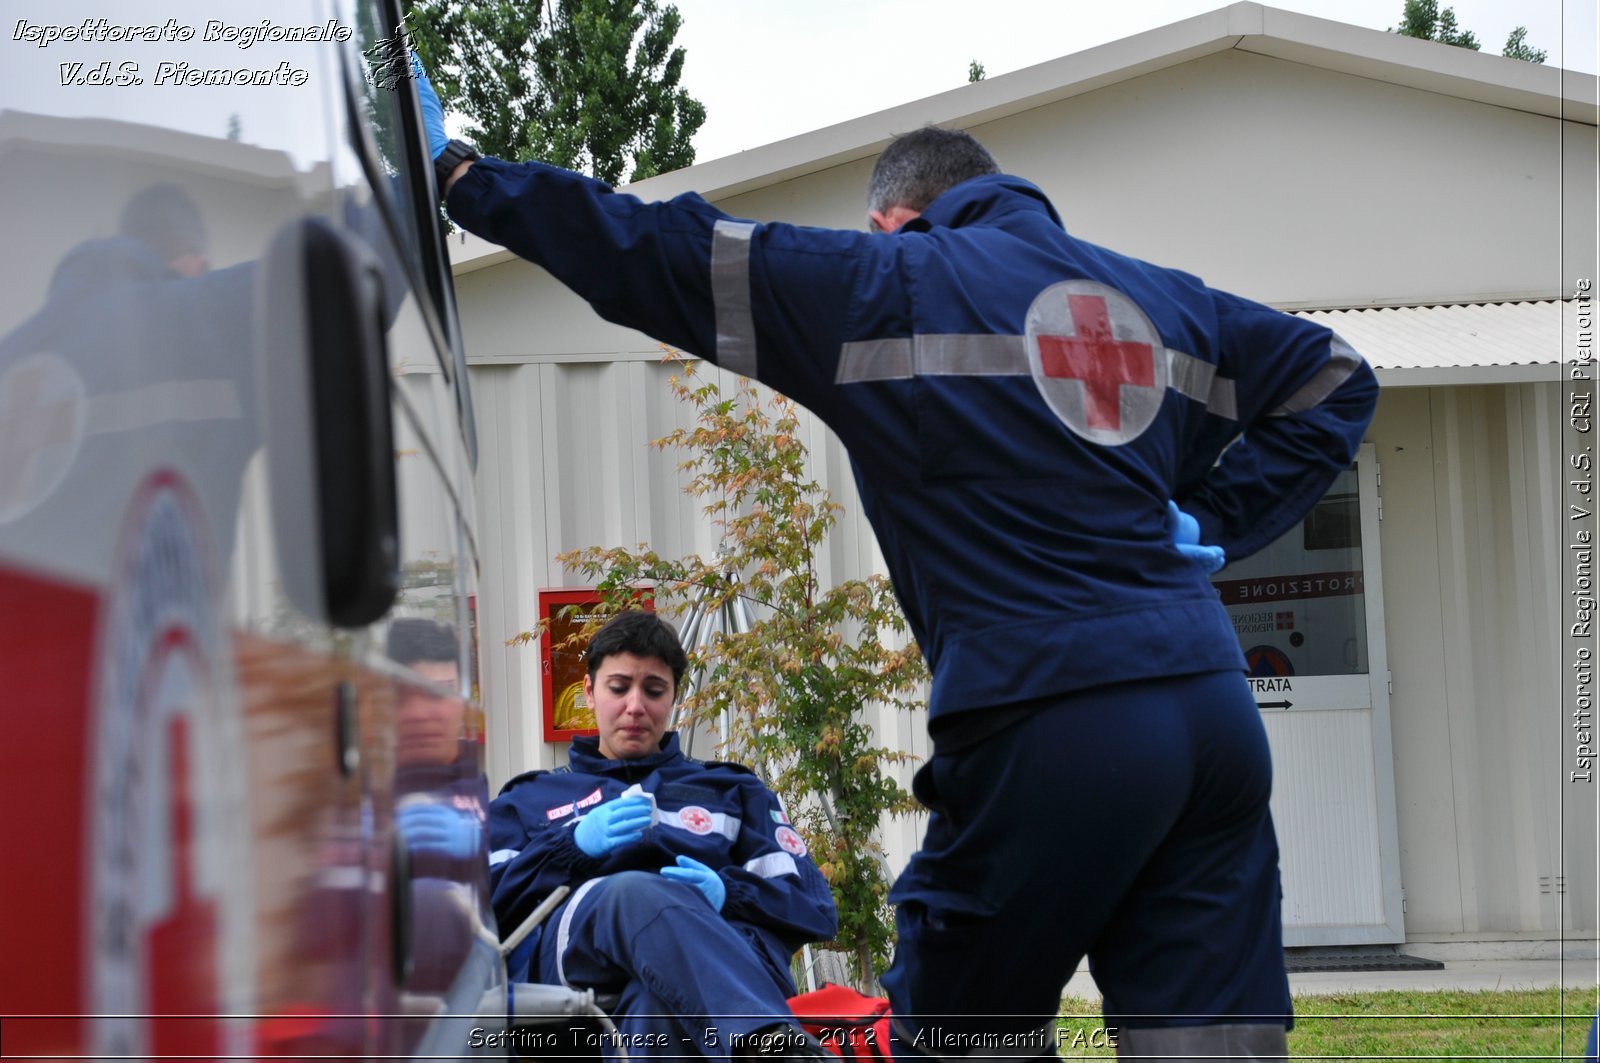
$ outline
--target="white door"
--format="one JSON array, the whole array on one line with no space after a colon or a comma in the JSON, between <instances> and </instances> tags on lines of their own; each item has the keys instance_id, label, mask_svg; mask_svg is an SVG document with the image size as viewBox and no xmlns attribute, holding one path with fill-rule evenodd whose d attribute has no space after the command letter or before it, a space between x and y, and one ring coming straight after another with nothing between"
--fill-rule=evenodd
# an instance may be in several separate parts
<instances>
[{"instance_id":1,"label":"white door","mask_svg":"<svg viewBox=\"0 0 1600 1063\"><path fill-rule=\"evenodd\" d=\"M1342 474L1304 521L1258 554L1223 569L1213 580L1237 630L1271 745L1274 767L1273 813L1281 849L1285 945L1294 946L1394 943L1404 940L1378 526L1380 474L1372 445L1362 445L1356 466Z\"/></svg>"}]
</instances>

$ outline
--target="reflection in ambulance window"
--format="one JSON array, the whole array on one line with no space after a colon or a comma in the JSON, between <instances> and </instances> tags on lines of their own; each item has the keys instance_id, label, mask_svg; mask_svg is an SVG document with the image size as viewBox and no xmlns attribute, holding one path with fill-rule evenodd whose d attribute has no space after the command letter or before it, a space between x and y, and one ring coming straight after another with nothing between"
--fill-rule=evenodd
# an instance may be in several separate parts
<instances>
[{"instance_id":1,"label":"reflection in ambulance window","mask_svg":"<svg viewBox=\"0 0 1600 1063\"><path fill-rule=\"evenodd\" d=\"M1316 504L1303 522L1303 550L1338 550L1360 548L1361 536L1359 502L1356 493L1326 496Z\"/></svg>"},{"instance_id":2,"label":"reflection in ambulance window","mask_svg":"<svg viewBox=\"0 0 1600 1063\"><path fill-rule=\"evenodd\" d=\"M418 678L400 684L396 699L396 759L401 768L446 766L455 764L461 753L459 746L465 735L466 702L461 695L459 642L453 630L445 624L423 617L396 618L390 625L386 640L386 653L393 661L406 667Z\"/></svg>"},{"instance_id":3,"label":"reflection in ambulance window","mask_svg":"<svg viewBox=\"0 0 1600 1063\"><path fill-rule=\"evenodd\" d=\"M403 93L409 91L410 70L403 33L389 27L378 4L359 3L352 28L356 31L348 44L351 64L358 70L361 95L358 104L368 121L360 129L372 131L370 141L363 136L359 149L375 151L377 158L365 160L374 165L370 178L375 189L391 184L394 194L388 208L393 220L401 231L407 253L420 271L424 260L416 219L411 208L417 195L406 144Z\"/></svg>"},{"instance_id":4,"label":"reflection in ambulance window","mask_svg":"<svg viewBox=\"0 0 1600 1063\"><path fill-rule=\"evenodd\" d=\"M410 290L442 336L447 313L439 211L429 183L427 159L415 107L415 94L407 31L389 20L389 6L376 0L340 0L341 23L354 31L341 52L360 120L350 124L351 148L363 169L389 233L363 232L368 241L378 247L385 239L392 240L411 275ZM452 374L451 360L442 349L434 352L447 378Z\"/></svg>"}]
</instances>

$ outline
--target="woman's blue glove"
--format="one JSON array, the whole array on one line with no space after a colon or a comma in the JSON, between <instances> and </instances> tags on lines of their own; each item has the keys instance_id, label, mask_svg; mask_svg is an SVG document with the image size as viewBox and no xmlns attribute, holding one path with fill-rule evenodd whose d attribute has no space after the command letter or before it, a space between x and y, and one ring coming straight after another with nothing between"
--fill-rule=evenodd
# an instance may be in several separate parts
<instances>
[{"instance_id":1,"label":"woman's blue glove","mask_svg":"<svg viewBox=\"0 0 1600 1063\"><path fill-rule=\"evenodd\" d=\"M592 857L599 857L613 850L640 840L651 821L651 804L648 798L641 796L619 798L599 805L580 819L575 829L575 841L582 851Z\"/></svg>"},{"instance_id":2,"label":"woman's blue glove","mask_svg":"<svg viewBox=\"0 0 1600 1063\"><path fill-rule=\"evenodd\" d=\"M684 882L698 889L715 910L720 913L726 900L726 888L717 872L700 862L684 855L678 855L675 859L677 866L662 868L660 873L667 878Z\"/></svg>"},{"instance_id":3,"label":"woman's blue glove","mask_svg":"<svg viewBox=\"0 0 1600 1063\"><path fill-rule=\"evenodd\" d=\"M436 159L446 148L449 138L445 128L443 106L414 50L411 54L411 70L416 81L422 118L426 134L430 158Z\"/></svg>"},{"instance_id":4,"label":"woman's blue glove","mask_svg":"<svg viewBox=\"0 0 1600 1063\"><path fill-rule=\"evenodd\" d=\"M464 860L478 855L480 831L476 818L452 807L432 803L403 805L397 812L397 820L400 831L409 849L415 852L433 854L447 859Z\"/></svg>"},{"instance_id":5,"label":"woman's blue glove","mask_svg":"<svg viewBox=\"0 0 1600 1063\"><path fill-rule=\"evenodd\" d=\"M1166 526L1173 543L1181 554L1200 565L1209 576L1226 565L1226 556L1222 547L1201 545L1199 541L1199 526L1195 518L1179 509L1175 502L1169 501L1167 505Z\"/></svg>"}]
</instances>

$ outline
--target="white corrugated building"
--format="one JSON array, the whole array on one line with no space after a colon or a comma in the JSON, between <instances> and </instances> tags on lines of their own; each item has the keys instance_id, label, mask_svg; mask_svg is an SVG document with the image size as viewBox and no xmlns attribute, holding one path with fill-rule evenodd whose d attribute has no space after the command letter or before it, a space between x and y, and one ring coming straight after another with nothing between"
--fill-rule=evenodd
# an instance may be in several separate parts
<instances>
[{"instance_id":1,"label":"white corrugated building","mask_svg":"<svg viewBox=\"0 0 1600 1063\"><path fill-rule=\"evenodd\" d=\"M1333 326L1374 364L1385 389L1360 462L1290 552L1299 571L1273 571L1286 555L1250 560L1218 577L1261 674L1295 673L1257 685L1277 764L1275 807L1283 849L1289 944L1511 942L1500 949L1592 948L1597 926L1596 792L1581 776L1577 657L1595 644L1571 633L1586 571L1573 537L1595 522L1568 509L1582 500L1570 463L1593 444L1570 398L1592 384L1567 381L1591 346L1589 284L1596 280L1597 78L1241 3L1196 18L636 185L646 199L694 189L736 216L855 228L864 226L863 188L877 153L892 135L930 122L971 130L1008 169L1042 185L1074 233ZM578 583L553 557L577 546L650 544L664 554L714 550L714 534L680 486L675 457L646 448L680 421L653 340L604 323L538 269L469 236L453 252L479 422L484 574L479 607L494 780L557 760L560 748L543 742L537 651L503 641L535 624L538 589ZM823 427L807 422L818 475L850 509L824 564L824 579L880 568L841 450ZM1297 594L1281 576L1344 576L1345 592ZM887 739L923 752L922 721L883 720ZM909 856L915 826L891 831L894 858Z\"/></svg>"}]
</instances>

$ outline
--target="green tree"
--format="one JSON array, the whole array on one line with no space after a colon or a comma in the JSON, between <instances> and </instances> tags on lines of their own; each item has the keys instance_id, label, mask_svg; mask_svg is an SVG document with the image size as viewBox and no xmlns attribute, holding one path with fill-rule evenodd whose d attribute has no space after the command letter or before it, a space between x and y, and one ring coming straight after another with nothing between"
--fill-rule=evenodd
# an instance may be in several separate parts
<instances>
[{"instance_id":1,"label":"green tree","mask_svg":"<svg viewBox=\"0 0 1600 1063\"><path fill-rule=\"evenodd\" d=\"M1545 63L1548 54L1545 50L1535 49L1527 45L1525 40L1527 33L1526 27L1519 26L1512 30L1502 51L1502 55L1506 57L1536 63Z\"/></svg>"},{"instance_id":2,"label":"green tree","mask_svg":"<svg viewBox=\"0 0 1600 1063\"><path fill-rule=\"evenodd\" d=\"M1439 42L1476 51L1481 49L1480 43L1472 32L1460 29L1453 8L1438 9L1437 0L1406 0L1401 25L1390 30L1401 35ZM1529 47L1525 41L1527 30L1523 25L1511 30L1502 53L1506 57L1543 64L1547 57L1547 52Z\"/></svg>"},{"instance_id":3,"label":"green tree","mask_svg":"<svg viewBox=\"0 0 1600 1063\"><path fill-rule=\"evenodd\" d=\"M986 73L984 65L974 59L969 63L968 82L973 83L981 81L986 78Z\"/></svg>"},{"instance_id":4,"label":"green tree","mask_svg":"<svg viewBox=\"0 0 1600 1063\"><path fill-rule=\"evenodd\" d=\"M849 955L859 987L871 988L887 963L893 939L886 866L878 832L882 816L911 812L915 800L883 770L908 761L910 755L877 745L865 712L874 704L921 709L927 671L887 580L879 576L823 587L815 563L841 508L806 473L806 448L798 434L797 407L780 395L763 405L751 383L741 378L732 397L694 376L694 365L677 358L673 395L695 409L696 420L652 444L683 450L688 492L705 500L703 509L723 534L718 557L667 559L647 549L593 547L560 555L562 564L596 582L611 610L627 607L645 587L665 613L698 604L712 610L742 598L757 614L749 632L718 635L706 646L692 647L684 709L689 719L728 726L726 753L757 768L783 800L795 825L831 886L841 920L834 948Z\"/></svg>"},{"instance_id":5,"label":"green tree","mask_svg":"<svg viewBox=\"0 0 1600 1063\"><path fill-rule=\"evenodd\" d=\"M1406 0L1401 24L1395 31L1401 35L1434 41L1473 50L1480 50L1480 44L1471 32L1461 30L1458 26L1453 8L1446 8L1441 12L1437 5L1437 0Z\"/></svg>"},{"instance_id":6,"label":"green tree","mask_svg":"<svg viewBox=\"0 0 1600 1063\"><path fill-rule=\"evenodd\" d=\"M679 86L687 52L672 43L682 23L676 7L653 0L405 0L407 31L446 107L468 117L467 135L485 153L519 161L537 159L588 173L610 183L641 179L694 163L692 139L705 120L705 107Z\"/></svg>"}]
</instances>

